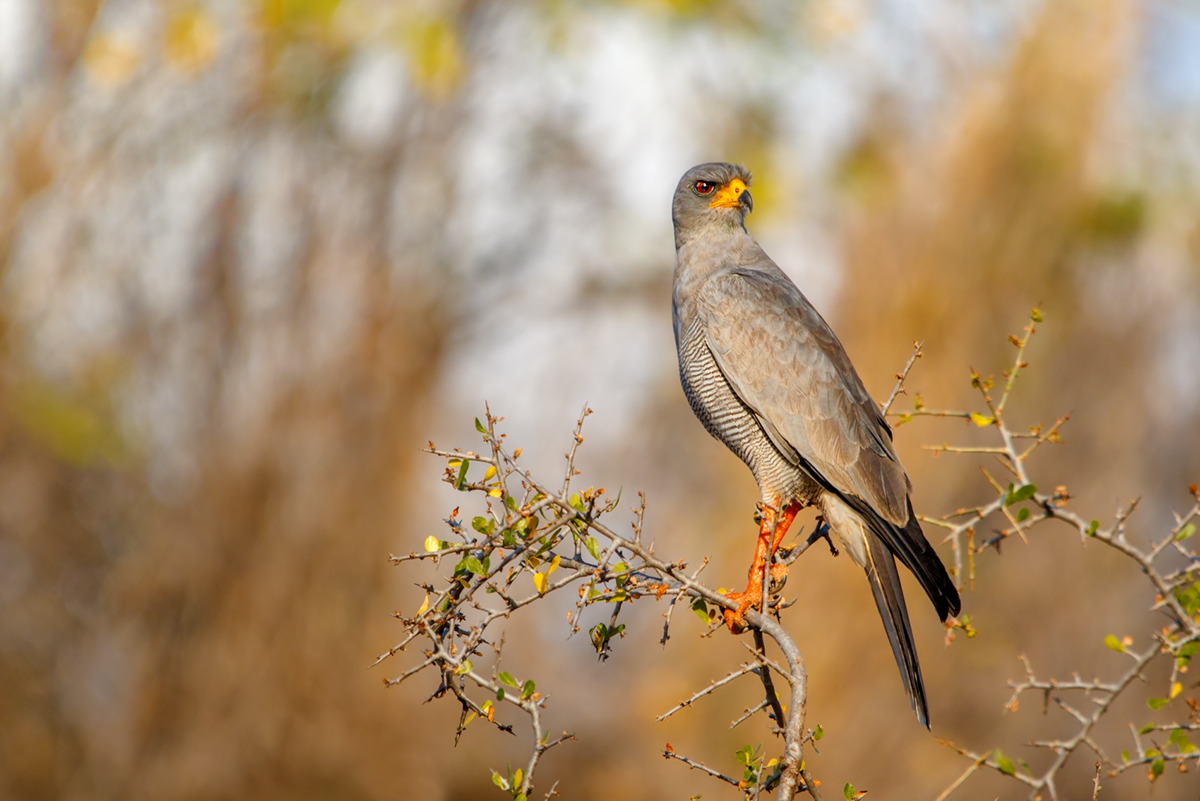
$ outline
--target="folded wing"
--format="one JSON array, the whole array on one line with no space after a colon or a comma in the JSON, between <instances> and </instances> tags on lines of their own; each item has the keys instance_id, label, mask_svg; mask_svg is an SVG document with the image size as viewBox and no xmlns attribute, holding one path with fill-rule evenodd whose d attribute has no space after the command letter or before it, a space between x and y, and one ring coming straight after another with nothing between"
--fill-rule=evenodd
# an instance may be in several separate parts
<instances>
[{"instance_id":1,"label":"folded wing","mask_svg":"<svg viewBox=\"0 0 1200 801\"><path fill-rule=\"evenodd\" d=\"M841 494L859 498L884 519L903 530L909 519L908 497L910 482L892 447L891 432L833 332L798 289L778 268L737 271L716 275L702 289L699 307L707 317L708 345L721 370L742 401L755 412L770 437L785 456L797 455L816 474L815 478Z\"/></svg>"}]
</instances>

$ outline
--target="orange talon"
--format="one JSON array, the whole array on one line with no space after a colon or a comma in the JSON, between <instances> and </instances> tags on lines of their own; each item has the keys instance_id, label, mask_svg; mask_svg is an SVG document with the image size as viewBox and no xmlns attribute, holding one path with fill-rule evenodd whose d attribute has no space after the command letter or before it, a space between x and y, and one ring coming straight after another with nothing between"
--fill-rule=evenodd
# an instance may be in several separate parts
<instances>
[{"instance_id":1,"label":"orange talon","mask_svg":"<svg viewBox=\"0 0 1200 801\"><path fill-rule=\"evenodd\" d=\"M776 499L775 506L764 506L754 560L751 567L746 591L739 593L734 592L726 593L726 597L738 603L737 610L724 609L725 622L733 634L741 633L745 628L743 618L746 611L752 607L756 607L762 602L762 589L763 571L769 563L801 506L794 501L785 507L776 525L775 517L780 499ZM787 575L787 566L780 564L770 565L770 578L780 583Z\"/></svg>"}]
</instances>

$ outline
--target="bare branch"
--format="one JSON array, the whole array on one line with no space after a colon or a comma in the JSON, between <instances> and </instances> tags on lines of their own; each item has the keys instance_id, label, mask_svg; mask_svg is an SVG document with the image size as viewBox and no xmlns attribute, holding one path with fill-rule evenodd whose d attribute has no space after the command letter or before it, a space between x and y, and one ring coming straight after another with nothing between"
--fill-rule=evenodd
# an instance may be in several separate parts
<instances>
[{"instance_id":1,"label":"bare branch","mask_svg":"<svg viewBox=\"0 0 1200 801\"><path fill-rule=\"evenodd\" d=\"M913 346L913 351L901 372L896 375L896 382L891 392L881 408L881 414L886 416L888 413L895 399L900 393L904 391L904 383L916 360L923 355L921 351L924 342L914 341Z\"/></svg>"},{"instance_id":2,"label":"bare branch","mask_svg":"<svg viewBox=\"0 0 1200 801\"><path fill-rule=\"evenodd\" d=\"M715 778L719 779L736 787L740 787L739 781L734 779L689 758L676 753L670 747L663 749L663 754L664 758L679 760L694 769L699 770Z\"/></svg>"},{"instance_id":3,"label":"bare branch","mask_svg":"<svg viewBox=\"0 0 1200 801\"><path fill-rule=\"evenodd\" d=\"M698 700L745 674L758 671L758 666L753 664L744 664L720 680L713 682L707 687L699 691L655 719L657 723L663 721L682 709L689 707Z\"/></svg>"}]
</instances>

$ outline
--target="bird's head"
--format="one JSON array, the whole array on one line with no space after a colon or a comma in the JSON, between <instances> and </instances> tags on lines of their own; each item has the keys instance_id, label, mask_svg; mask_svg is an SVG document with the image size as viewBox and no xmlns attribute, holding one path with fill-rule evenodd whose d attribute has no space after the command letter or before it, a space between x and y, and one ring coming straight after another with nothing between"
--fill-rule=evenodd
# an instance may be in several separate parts
<instances>
[{"instance_id":1,"label":"bird's head","mask_svg":"<svg viewBox=\"0 0 1200 801\"><path fill-rule=\"evenodd\" d=\"M699 229L711 226L744 228L743 219L752 209L753 203L748 187L751 181L750 172L742 166L724 163L707 163L692 168L683 175L674 194L672 211L677 247Z\"/></svg>"}]
</instances>

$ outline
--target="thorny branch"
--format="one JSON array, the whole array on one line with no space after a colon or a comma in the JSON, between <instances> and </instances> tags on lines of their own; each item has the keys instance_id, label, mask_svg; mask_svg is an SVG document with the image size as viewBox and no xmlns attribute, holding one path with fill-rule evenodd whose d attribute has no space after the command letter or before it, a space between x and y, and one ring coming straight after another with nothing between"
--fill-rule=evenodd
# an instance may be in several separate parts
<instances>
[{"instance_id":1,"label":"thorny branch","mask_svg":"<svg viewBox=\"0 0 1200 801\"><path fill-rule=\"evenodd\" d=\"M1059 772L1083 746L1100 760L1092 791L1097 797L1101 767L1111 776L1144 766L1151 783L1162 775L1166 764L1175 763L1182 772L1189 761L1200 768L1200 753L1186 734L1200 728L1197 700L1186 697L1189 718L1135 728L1131 725L1133 751L1124 751L1118 761L1108 756L1096 740L1096 730L1117 699L1145 675L1150 664L1161 659L1173 660L1170 680L1162 698L1149 698L1148 703L1155 711L1174 703L1183 691L1179 676L1200 648L1200 555L1183 544L1194 534L1200 513L1200 497L1194 484L1189 489L1194 502L1188 513L1176 517L1175 525L1147 547L1136 545L1128 536L1127 523L1137 506L1136 500L1119 510L1108 528L1065 508L1071 497L1063 485L1048 493L1037 490L1027 471L1027 460L1043 444L1060 442L1059 431L1069 418L1066 414L1049 426L1036 426L1023 433L1013 431L1006 418L1006 407L1025 361L1026 348L1042 317L1035 308L1021 338L1009 337L1018 352L1011 368L1003 374L1003 389L998 402L990 395L995 381L972 370L971 384L980 394L983 411L928 410L918 394L912 411L889 413L898 427L917 417L963 418L996 434L997 445L944 445L927 447L937 453L986 455L998 461L1010 480L1001 483L984 467L980 467L994 495L975 506L962 508L938 518L922 517L923 521L945 529L954 554L954 578L961 589L964 576L974 585L976 557L991 547L999 554L1003 543L1014 534L1026 541L1029 530L1051 519L1075 529L1084 544L1095 540L1127 557L1149 581L1155 595L1151 609L1164 614L1167 623L1143 650L1132 650L1132 638L1107 637L1104 645L1129 657L1131 665L1116 680L1040 679L1024 655L1025 679L1010 682L1013 692L1006 709L1016 711L1020 697L1030 692L1041 696L1043 712L1052 702L1076 724L1070 737L1031 742L1051 755L1044 768L1036 772L1021 760L1020 769L998 750L979 753L944 743L973 763L936 801L943 801L981 767L988 767L1030 787L1030 797L1060 798ZM985 521L999 516L1001 526L977 544L976 536ZM968 615L953 623L946 637L952 639L956 628L974 636ZM1166 742L1153 739L1155 732L1169 732ZM907 373L907 366L891 396L895 398ZM1068 700L1067 693L1082 694L1083 703ZM1147 748L1144 739L1150 736L1152 747Z\"/></svg>"},{"instance_id":2,"label":"thorny branch","mask_svg":"<svg viewBox=\"0 0 1200 801\"><path fill-rule=\"evenodd\" d=\"M445 558L453 564L452 575L422 586L426 597L415 615L394 614L404 624L404 637L375 660L381 662L421 642L423 658L384 683L391 687L429 670L439 678L433 698L453 695L463 710L456 737L478 718L511 735L513 725L502 723L503 709L518 710L528 718L534 746L525 767L503 775L494 771L493 781L516 799L528 798L542 754L574 736L566 732L551 740L542 721L547 700L532 678L520 680L500 668L503 640L488 639L488 628L555 592L574 586L579 598L567 616L569 636L582 631L582 619L593 606L608 604L611 611L587 631L601 660L626 632L618 617L626 606L646 597L661 600L670 593L662 640L668 640L672 609L682 601L711 622L720 620L719 607L736 608L735 603L697 580L707 561L691 573L683 562L664 560L641 542L645 497L634 509L631 537L618 534L601 519L617 509L621 498L609 499L603 488L571 491L584 420L592 412L585 407L574 431L561 489L555 491L519 467L520 448L508 452L490 409L476 425L488 449L483 453L438 450L431 442L427 452L447 460L443 479L456 489L482 499L484 509L467 524L456 508L446 520L450 538L427 537L423 551L392 557L394 563L430 562L438 567ZM774 723L771 731L783 737L783 753L779 759L745 759L746 773L740 782L666 748L664 754L740 787L750 799L774 789L778 799L791 799L802 790L821 800L818 784L803 770L802 749L807 684L803 659L797 646L777 619L784 604L775 596L763 610L747 610L744 618L755 636L754 659L665 713L660 720L679 712L719 688L750 673L758 676L767 698L746 716L767 709ZM790 690L787 716L773 686L771 669L785 678ZM786 558L794 560L823 534L820 528L808 541L791 548ZM782 664L766 656L764 634L772 640L784 657ZM490 672L475 665L491 660Z\"/></svg>"},{"instance_id":3,"label":"thorny branch","mask_svg":"<svg viewBox=\"0 0 1200 801\"><path fill-rule=\"evenodd\" d=\"M421 641L424 657L385 683L391 686L428 670L440 677L433 698L452 694L464 709L458 735L477 717L510 734L513 727L496 719L500 708L519 710L528 716L535 746L524 768L492 778L517 801L528 796L541 755L571 737L569 732L551 740L541 721L547 703L531 678L521 682L499 668L502 646L484 637L489 626L570 585L578 588L578 601L566 617L570 635L581 631L584 614L596 604L611 604L611 613L587 630L601 660L626 632L618 620L621 610L642 597L669 598L661 641L666 646L674 610L682 602L718 627L720 607L733 608L733 603L698 580L708 560L689 573L684 562L663 560L641 542L645 497L636 509L630 538L619 535L600 519L619 507L602 489L571 492L586 407L574 432L561 490L555 492L518 467L519 448L508 454L490 411L477 425L491 453L427 450L448 461L444 479L456 489L485 498L486 511L466 526L456 510L446 519L451 539L427 538L424 552L392 557L395 563L456 561L451 577L421 585L427 594L415 616L396 615L406 627L402 640L377 658L377 664ZM1070 737L1032 742L1050 757L1037 772L1020 759L1020 769L997 749L979 753L944 742L972 763L936 800L945 801L983 767L1028 786L1031 798L1059 799L1059 773L1082 747L1099 759L1091 793L1099 796L1101 769L1111 776L1142 767L1153 783L1168 765L1200 767L1200 753L1188 737L1200 728L1200 703L1182 696L1181 675L1200 648L1200 557L1185 544L1194 535L1200 514L1200 492L1190 486L1194 504L1166 533L1145 547L1131 540L1127 526L1137 501L1119 509L1109 527L1064 508L1072 498L1064 485L1045 493L1032 483L1026 462L1041 445L1058 443L1069 414L1048 425L1020 431L1010 427L1006 412L1040 313L1035 308L1021 338L1009 337L1018 350L998 401L992 398L993 379L972 371L972 386L980 392L980 411L930 410L917 394L911 411L890 411L922 349L918 342L882 408L897 428L919 417L962 419L996 435L995 445L932 445L935 454L982 455L1000 464L1001 478L980 465L990 493L977 504L922 521L944 529L953 549L955 584L975 583L977 556L992 548L997 554L1013 534L1028 542L1029 531L1051 519L1075 529L1083 543L1098 541L1132 561L1154 590L1153 606L1168 622L1145 648L1134 651L1132 638L1108 637L1104 644L1132 659L1128 668L1114 680L1042 679L1025 659L1025 678L1013 682L1007 709L1016 710L1022 695L1040 695L1044 712L1053 705L1076 724ZM732 724L736 727L763 710L771 717L771 731L784 737L783 757L774 760L745 749L737 755L745 770L741 781L666 748L662 754L740 788L750 799L775 789L782 800L804 790L820 801L819 785L803 768L802 745L820 731L803 736L807 678L801 653L777 619L787 605L775 596L761 610L748 610L744 617L754 635L753 658L663 714L661 721L748 674L757 675L766 697ZM1188 718L1130 728L1133 748L1114 760L1100 747L1096 732L1117 698L1144 679L1152 662L1171 659L1171 677L1163 697L1147 701L1153 709L1189 707ZM780 550L779 559L790 564L828 532L822 525L804 541ZM960 630L969 638L976 634L968 615L948 624L948 641ZM772 670L785 679L791 692L786 716L772 678ZM786 665L767 657L764 635L776 642ZM476 670L473 660L492 659L491 672ZM983 523L995 519L999 524L980 539Z\"/></svg>"}]
</instances>

